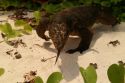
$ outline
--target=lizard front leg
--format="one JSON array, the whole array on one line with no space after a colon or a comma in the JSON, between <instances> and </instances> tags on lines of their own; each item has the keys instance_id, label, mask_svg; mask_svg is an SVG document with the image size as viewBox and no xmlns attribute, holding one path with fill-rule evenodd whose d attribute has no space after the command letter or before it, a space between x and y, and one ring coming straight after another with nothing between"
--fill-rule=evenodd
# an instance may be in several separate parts
<instances>
[{"instance_id":1,"label":"lizard front leg","mask_svg":"<svg viewBox=\"0 0 125 83\"><path fill-rule=\"evenodd\" d=\"M39 37L42 37L40 38L47 40L45 41L49 41L50 38L46 35L45 34L45 33L47 30L49 22L49 19L47 18L42 18L42 22L41 20L40 22L36 29L36 33L37 33Z\"/></svg>"},{"instance_id":2,"label":"lizard front leg","mask_svg":"<svg viewBox=\"0 0 125 83\"><path fill-rule=\"evenodd\" d=\"M78 51L81 53L86 50L89 49L90 44L92 40L93 34L89 29L85 28L82 29L84 30L79 30L79 35L81 39L79 46L75 49L71 49L65 52L71 54Z\"/></svg>"}]
</instances>

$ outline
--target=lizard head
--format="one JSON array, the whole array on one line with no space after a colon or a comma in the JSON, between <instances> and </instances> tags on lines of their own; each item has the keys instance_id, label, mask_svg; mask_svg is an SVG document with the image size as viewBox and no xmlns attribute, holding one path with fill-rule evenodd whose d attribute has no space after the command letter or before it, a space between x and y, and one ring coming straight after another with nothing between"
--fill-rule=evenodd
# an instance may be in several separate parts
<instances>
[{"instance_id":1,"label":"lizard head","mask_svg":"<svg viewBox=\"0 0 125 83\"><path fill-rule=\"evenodd\" d=\"M69 36L68 32L67 27L65 23L60 23L54 22L50 25L49 30L49 35L54 45L58 52L57 55L55 63L55 65L59 57L60 53L64 46L68 38L68 34Z\"/></svg>"}]
</instances>

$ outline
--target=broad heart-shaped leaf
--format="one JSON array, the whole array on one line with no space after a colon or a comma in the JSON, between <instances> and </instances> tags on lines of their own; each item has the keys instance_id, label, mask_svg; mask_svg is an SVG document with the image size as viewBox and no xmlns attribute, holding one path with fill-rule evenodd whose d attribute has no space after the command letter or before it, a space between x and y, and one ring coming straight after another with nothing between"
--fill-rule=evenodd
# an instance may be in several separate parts
<instances>
[{"instance_id":1,"label":"broad heart-shaped leaf","mask_svg":"<svg viewBox=\"0 0 125 83\"><path fill-rule=\"evenodd\" d=\"M8 34L9 34L13 32L11 25L8 23L4 23L6 24L1 25L3 24L0 25L0 29L3 33Z\"/></svg>"},{"instance_id":2,"label":"broad heart-shaped leaf","mask_svg":"<svg viewBox=\"0 0 125 83\"><path fill-rule=\"evenodd\" d=\"M0 75L1 77L4 73L6 71L2 68L0 68Z\"/></svg>"},{"instance_id":3,"label":"broad heart-shaped leaf","mask_svg":"<svg viewBox=\"0 0 125 83\"><path fill-rule=\"evenodd\" d=\"M84 83L96 83L97 79L97 74L95 68L92 66L88 66L86 70L84 68L80 67L80 71L84 80Z\"/></svg>"},{"instance_id":4,"label":"broad heart-shaped leaf","mask_svg":"<svg viewBox=\"0 0 125 83\"><path fill-rule=\"evenodd\" d=\"M6 36L10 36L14 35L14 32L10 24L8 23L3 24L5 25L0 25L0 29Z\"/></svg>"},{"instance_id":5,"label":"broad heart-shaped leaf","mask_svg":"<svg viewBox=\"0 0 125 83\"><path fill-rule=\"evenodd\" d=\"M123 65L112 64L109 68L107 72L108 76L109 79L111 83L124 83L124 79L125 69Z\"/></svg>"},{"instance_id":6,"label":"broad heart-shaped leaf","mask_svg":"<svg viewBox=\"0 0 125 83\"><path fill-rule=\"evenodd\" d=\"M54 72L48 77L47 82L48 83L60 83L60 82L63 78L62 74L59 72Z\"/></svg>"},{"instance_id":7,"label":"broad heart-shaped leaf","mask_svg":"<svg viewBox=\"0 0 125 83\"><path fill-rule=\"evenodd\" d=\"M43 83L43 81L41 77L37 76L36 78L35 76L34 83Z\"/></svg>"},{"instance_id":8,"label":"broad heart-shaped leaf","mask_svg":"<svg viewBox=\"0 0 125 83\"><path fill-rule=\"evenodd\" d=\"M28 24L27 23L24 27L24 31L29 34L31 34L32 30L32 27Z\"/></svg>"},{"instance_id":9,"label":"broad heart-shaped leaf","mask_svg":"<svg viewBox=\"0 0 125 83\"><path fill-rule=\"evenodd\" d=\"M27 23L23 20L16 20L15 22L15 26L20 27L18 26L23 26Z\"/></svg>"},{"instance_id":10,"label":"broad heart-shaped leaf","mask_svg":"<svg viewBox=\"0 0 125 83\"><path fill-rule=\"evenodd\" d=\"M6 35L7 39L19 36L22 34L20 32L12 29L12 26L8 23L4 23L6 24L0 25L0 29L2 32L3 33Z\"/></svg>"},{"instance_id":11,"label":"broad heart-shaped leaf","mask_svg":"<svg viewBox=\"0 0 125 83\"><path fill-rule=\"evenodd\" d=\"M9 34L5 36L9 39L10 38L18 37L22 36L21 32L17 30L12 30L14 31L10 34Z\"/></svg>"}]
</instances>

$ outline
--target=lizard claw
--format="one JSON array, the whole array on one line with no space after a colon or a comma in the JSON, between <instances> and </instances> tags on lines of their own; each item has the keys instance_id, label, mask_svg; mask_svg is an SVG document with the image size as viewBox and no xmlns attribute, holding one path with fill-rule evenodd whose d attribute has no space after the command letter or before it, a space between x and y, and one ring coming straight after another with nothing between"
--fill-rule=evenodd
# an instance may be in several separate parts
<instances>
[{"instance_id":1,"label":"lizard claw","mask_svg":"<svg viewBox=\"0 0 125 83\"><path fill-rule=\"evenodd\" d=\"M46 35L44 39L47 41L49 41L51 39L47 36Z\"/></svg>"},{"instance_id":2,"label":"lizard claw","mask_svg":"<svg viewBox=\"0 0 125 83\"><path fill-rule=\"evenodd\" d=\"M73 54L75 52L77 52L73 49L69 49L71 50L66 51L66 53Z\"/></svg>"},{"instance_id":3,"label":"lizard claw","mask_svg":"<svg viewBox=\"0 0 125 83\"><path fill-rule=\"evenodd\" d=\"M77 48L75 49L71 49L65 52L71 54L72 54L78 51L81 55L82 54L84 50L85 49L81 49Z\"/></svg>"}]
</instances>

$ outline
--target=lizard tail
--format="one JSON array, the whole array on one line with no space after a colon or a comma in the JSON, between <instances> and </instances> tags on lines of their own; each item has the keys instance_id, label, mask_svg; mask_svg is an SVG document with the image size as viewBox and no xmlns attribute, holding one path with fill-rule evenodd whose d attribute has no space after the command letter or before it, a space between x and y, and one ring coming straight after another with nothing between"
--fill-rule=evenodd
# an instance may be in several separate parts
<instances>
[{"instance_id":1,"label":"lizard tail","mask_svg":"<svg viewBox=\"0 0 125 83\"><path fill-rule=\"evenodd\" d=\"M57 63L61 50L58 50L56 59L55 64Z\"/></svg>"}]
</instances>

